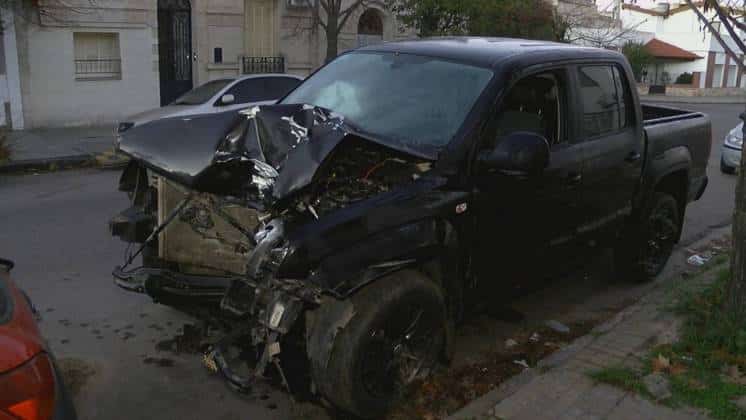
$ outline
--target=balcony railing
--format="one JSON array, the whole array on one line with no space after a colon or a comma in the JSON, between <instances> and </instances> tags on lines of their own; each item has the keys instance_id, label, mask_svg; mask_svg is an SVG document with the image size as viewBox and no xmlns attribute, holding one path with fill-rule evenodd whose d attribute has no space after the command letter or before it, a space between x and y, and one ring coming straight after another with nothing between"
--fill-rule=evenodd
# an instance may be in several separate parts
<instances>
[{"instance_id":1,"label":"balcony railing","mask_svg":"<svg viewBox=\"0 0 746 420\"><path fill-rule=\"evenodd\" d=\"M242 57L242 73L245 74L268 73L285 73L285 61L284 57Z\"/></svg>"},{"instance_id":2,"label":"balcony railing","mask_svg":"<svg viewBox=\"0 0 746 420\"><path fill-rule=\"evenodd\" d=\"M121 59L75 59L75 73L77 78L117 78L121 77Z\"/></svg>"}]
</instances>

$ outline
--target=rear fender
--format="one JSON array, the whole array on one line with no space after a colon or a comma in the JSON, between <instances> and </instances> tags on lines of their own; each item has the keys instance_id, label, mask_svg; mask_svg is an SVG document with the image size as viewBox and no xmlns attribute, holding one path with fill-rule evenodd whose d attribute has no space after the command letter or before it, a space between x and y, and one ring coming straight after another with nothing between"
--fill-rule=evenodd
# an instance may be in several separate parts
<instances>
[{"instance_id":1,"label":"rear fender","mask_svg":"<svg viewBox=\"0 0 746 420\"><path fill-rule=\"evenodd\" d=\"M692 166L692 157L688 148L684 146L679 146L667 150L662 153L652 157L648 165L645 176L646 181L643 187L643 192L640 196L640 200L636 208L638 212L648 206L654 192L659 189L665 179L675 173L684 173L683 198L681 205L686 207L689 195L690 169Z\"/></svg>"}]
</instances>

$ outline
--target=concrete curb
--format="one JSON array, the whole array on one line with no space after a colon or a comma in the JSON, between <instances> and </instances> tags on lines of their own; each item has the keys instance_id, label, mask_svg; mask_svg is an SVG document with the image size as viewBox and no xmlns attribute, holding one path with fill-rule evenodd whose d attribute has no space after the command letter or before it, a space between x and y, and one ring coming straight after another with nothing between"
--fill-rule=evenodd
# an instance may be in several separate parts
<instances>
[{"instance_id":1,"label":"concrete curb","mask_svg":"<svg viewBox=\"0 0 746 420\"><path fill-rule=\"evenodd\" d=\"M123 169L129 161L129 159L112 151L108 151L103 153L93 154L83 154L40 159L12 160L0 164L0 174L21 174L29 172L40 171L44 172L60 170L78 169L82 168L95 167L105 170L116 170Z\"/></svg>"},{"instance_id":2,"label":"concrete curb","mask_svg":"<svg viewBox=\"0 0 746 420\"><path fill-rule=\"evenodd\" d=\"M0 172L5 174L22 173L33 171L51 171L63 169L71 169L89 167L93 165L94 161L94 156L87 154L75 155L41 159L11 160L4 163L0 163Z\"/></svg>"}]
</instances>

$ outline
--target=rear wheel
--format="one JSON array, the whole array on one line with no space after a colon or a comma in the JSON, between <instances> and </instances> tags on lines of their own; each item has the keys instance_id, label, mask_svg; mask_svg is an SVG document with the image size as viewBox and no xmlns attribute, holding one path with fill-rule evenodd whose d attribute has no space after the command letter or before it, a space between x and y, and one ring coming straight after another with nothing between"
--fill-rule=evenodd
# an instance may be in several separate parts
<instances>
[{"instance_id":1,"label":"rear wheel","mask_svg":"<svg viewBox=\"0 0 746 420\"><path fill-rule=\"evenodd\" d=\"M724 158L721 157L720 165L720 169L722 173L729 174L733 174L736 172L736 168L732 166L727 165L725 162Z\"/></svg>"},{"instance_id":2,"label":"rear wheel","mask_svg":"<svg viewBox=\"0 0 746 420\"><path fill-rule=\"evenodd\" d=\"M681 225L681 217L678 203L672 195L661 192L656 192L649 206L642 216L637 226L628 228L619 244L615 250L615 261L617 272L626 278L638 281L648 281L653 279L662 271L671 255L675 245L678 241Z\"/></svg>"},{"instance_id":3,"label":"rear wheel","mask_svg":"<svg viewBox=\"0 0 746 420\"><path fill-rule=\"evenodd\" d=\"M439 287L417 272L403 271L380 280L364 289L350 299L355 314L339 331L334 338L328 363L311 363L314 382L325 398L338 408L363 418L376 418L386 413L400 398L407 385L416 379L427 376L444 353L446 326L446 314L443 296ZM339 321L319 319L325 325L339 325Z\"/></svg>"}]
</instances>

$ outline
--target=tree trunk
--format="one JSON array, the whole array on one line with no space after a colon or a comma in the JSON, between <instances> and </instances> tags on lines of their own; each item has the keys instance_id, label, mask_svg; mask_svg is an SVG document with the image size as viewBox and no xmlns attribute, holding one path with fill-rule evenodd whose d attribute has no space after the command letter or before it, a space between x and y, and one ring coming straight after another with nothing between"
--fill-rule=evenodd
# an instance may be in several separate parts
<instances>
[{"instance_id":1,"label":"tree trunk","mask_svg":"<svg viewBox=\"0 0 746 420\"><path fill-rule=\"evenodd\" d=\"M731 270L726 292L725 307L726 312L734 321L742 322L746 321L746 189L746 157L742 153L736 188L735 201L735 209L733 223L733 247L731 259ZM742 133L746 136L746 111L739 116L745 121Z\"/></svg>"},{"instance_id":2,"label":"tree trunk","mask_svg":"<svg viewBox=\"0 0 746 420\"><path fill-rule=\"evenodd\" d=\"M333 35L327 32L327 47L326 54L325 63L327 63L334 59L338 53L338 39L336 34Z\"/></svg>"},{"instance_id":3,"label":"tree trunk","mask_svg":"<svg viewBox=\"0 0 746 420\"><path fill-rule=\"evenodd\" d=\"M327 42L327 46L325 62L328 63L336 57L338 53L338 37L339 33L338 26L338 16L337 16L332 13L327 17L326 36Z\"/></svg>"}]
</instances>

